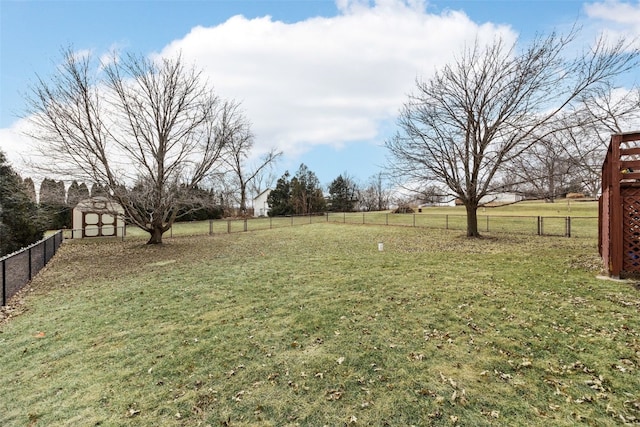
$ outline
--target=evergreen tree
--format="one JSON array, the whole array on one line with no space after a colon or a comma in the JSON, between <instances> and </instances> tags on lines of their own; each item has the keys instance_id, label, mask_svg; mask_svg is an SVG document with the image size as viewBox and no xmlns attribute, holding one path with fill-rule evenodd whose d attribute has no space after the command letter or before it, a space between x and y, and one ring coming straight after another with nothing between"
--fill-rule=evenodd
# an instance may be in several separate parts
<instances>
[{"instance_id":1,"label":"evergreen tree","mask_svg":"<svg viewBox=\"0 0 640 427\"><path fill-rule=\"evenodd\" d=\"M73 209L80 201L89 198L89 191L85 183L79 184L74 180L71 184L67 192L67 206Z\"/></svg>"},{"instance_id":2,"label":"evergreen tree","mask_svg":"<svg viewBox=\"0 0 640 427\"><path fill-rule=\"evenodd\" d=\"M56 182L55 180L49 178L45 178L42 182L40 188L40 205L49 205L64 206L66 203L66 193L64 183L63 181Z\"/></svg>"},{"instance_id":3,"label":"evergreen tree","mask_svg":"<svg viewBox=\"0 0 640 427\"><path fill-rule=\"evenodd\" d=\"M108 197L109 195L107 191L103 186L98 183L94 183L91 187L90 195L92 198L95 197Z\"/></svg>"},{"instance_id":4,"label":"evergreen tree","mask_svg":"<svg viewBox=\"0 0 640 427\"><path fill-rule=\"evenodd\" d=\"M211 219L219 219L223 217L223 209L213 190L206 190L199 187L189 189L185 189L184 193L187 198L183 202L182 207L177 216L176 222L187 221L201 221Z\"/></svg>"},{"instance_id":5,"label":"evergreen tree","mask_svg":"<svg viewBox=\"0 0 640 427\"><path fill-rule=\"evenodd\" d=\"M29 177L26 177L23 182L26 194L33 203L37 203L37 201L35 187L34 181Z\"/></svg>"},{"instance_id":6,"label":"evergreen tree","mask_svg":"<svg viewBox=\"0 0 640 427\"><path fill-rule=\"evenodd\" d=\"M357 199L356 195L357 193L357 188L350 178L339 175L329 186L329 190L331 205L330 211L343 212L350 212L354 210L354 204Z\"/></svg>"},{"instance_id":7,"label":"evergreen tree","mask_svg":"<svg viewBox=\"0 0 640 427\"><path fill-rule=\"evenodd\" d=\"M37 206L30 198L22 180L7 162L4 153L0 151L0 256L8 254L37 241L42 238L44 230L39 221Z\"/></svg>"},{"instance_id":8,"label":"evergreen tree","mask_svg":"<svg viewBox=\"0 0 640 427\"><path fill-rule=\"evenodd\" d=\"M267 199L268 204L270 209L268 213L269 216L273 216L290 215L294 213L293 207L291 203L291 188L290 175L287 170L282 177L278 179L275 189L271 191Z\"/></svg>"},{"instance_id":9,"label":"evergreen tree","mask_svg":"<svg viewBox=\"0 0 640 427\"><path fill-rule=\"evenodd\" d=\"M295 213L303 215L312 213L323 212L326 208L326 202L317 176L302 163L291 182L291 201Z\"/></svg>"},{"instance_id":10,"label":"evergreen tree","mask_svg":"<svg viewBox=\"0 0 640 427\"><path fill-rule=\"evenodd\" d=\"M45 224L48 229L55 230L66 228L71 228L72 224L72 209L66 205L66 194L64 182L62 181L57 182L53 179L45 178L42 182L40 188L40 202L39 204L41 212L44 217Z\"/></svg>"}]
</instances>

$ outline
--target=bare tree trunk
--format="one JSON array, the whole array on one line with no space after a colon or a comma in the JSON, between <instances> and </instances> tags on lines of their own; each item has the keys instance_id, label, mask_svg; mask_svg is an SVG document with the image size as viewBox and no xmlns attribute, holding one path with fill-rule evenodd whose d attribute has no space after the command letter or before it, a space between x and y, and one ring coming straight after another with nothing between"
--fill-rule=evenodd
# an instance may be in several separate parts
<instances>
[{"instance_id":1,"label":"bare tree trunk","mask_svg":"<svg viewBox=\"0 0 640 427\"><path fill-rule=\"evenodd\" d=\"M147 243L147 244L151 245L152 244L162 244L163 228L161 225L160 226L156 226L149 231L150 237L150 238Z\"/></svg>"},{"instance_id":2,"label":"bare tree trunk","mask_svg":"<svg viewBox=\"0 0 640 427\"><path fill-rule=\"evenodd\" d=\"M477 209L478 207L477 203L473 204L469 202L469 203L465 204L466 211L467 215L467 237L481 237L478 231Z\"/></svg>"}]
</instances>

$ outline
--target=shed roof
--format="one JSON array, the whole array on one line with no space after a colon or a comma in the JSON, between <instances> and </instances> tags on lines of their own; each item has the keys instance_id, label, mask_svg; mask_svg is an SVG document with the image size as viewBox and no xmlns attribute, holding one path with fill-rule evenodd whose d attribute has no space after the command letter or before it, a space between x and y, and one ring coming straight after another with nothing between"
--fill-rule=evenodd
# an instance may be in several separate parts
<instances>
[{"instance_id":1,"label":"shed roof","mask_svg":"<svg viewBox=\"0 0 640 427\"><path fill-rule=\"evenodd\" d=\"M116 202L106 197L102 196L98 196L92 198L84 199L79 202L74 209L83 212L89 212L87 211L96 212L122 212L123 210L122 206Z\"/></svg>"}]
</instances>

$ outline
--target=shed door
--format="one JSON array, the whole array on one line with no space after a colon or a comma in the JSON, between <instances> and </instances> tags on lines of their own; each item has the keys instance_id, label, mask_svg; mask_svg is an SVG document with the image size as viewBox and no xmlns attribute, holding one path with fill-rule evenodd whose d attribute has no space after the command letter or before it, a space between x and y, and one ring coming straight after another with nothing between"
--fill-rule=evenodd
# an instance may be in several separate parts
<instances>
[{"instance_id":1,"label":"shed door","mask_svg":"<svg viewBox=\"0 0 640 427\"><path fill-rule=\"evenodd\" d=\"M101 237L116 236L117 228L117 215L110 213L88 212L83 212L83 237Z\"/></svg>"},{"instance_id":2,"label":"shed door","mask_svg":"<svg viewBox=\"0 0 640 427\"><path fill-rule=\"evenodd\" d=\"M633 275L640 275L640 188L634 187L624 187L620 189L623 202L623 222L621 225L623 228L623 263L622 268L623 272Z\"/></svg>"}]
</instances>

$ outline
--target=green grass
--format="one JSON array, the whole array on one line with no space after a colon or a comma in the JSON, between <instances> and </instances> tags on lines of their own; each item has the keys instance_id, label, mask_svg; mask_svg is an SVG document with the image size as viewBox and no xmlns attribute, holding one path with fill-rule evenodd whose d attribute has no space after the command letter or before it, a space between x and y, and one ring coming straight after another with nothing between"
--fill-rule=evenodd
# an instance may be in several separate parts
<instances>
[{"instance_id":1,"label":"green grass","mask_svg":"<svg viewBox=\"0 0 640 427\"><path fill-rule=\"evenodd\" d=\"M560 425L613 425L640 420L640 295L632 284L595 279L599 264L594 240L500 234L467 241L459 232L421 228L319 224L253 232L167 239L162 247L144 245L144 239L67 242L22 298L25 312L2 326L0 337L0 425L149 425L186 426L209 425Z\"/></svg>"},{"instance_id":2,"label":"green grass","mask_svg":"<svg viewBox=\"0 0 640 427\"><path fill-rule=\"evenodd\" d=\"M242 220L225 220L182 222L175 223L170 231L164 235L168 237L183 236L208 235L272 229L304 224L328 222L358 224L404 226L460 230L466 230L466 213L463 205L453 207L426 207L414 214L393 214L388 211L372 212L331 213L317 216L302 216L267 218L249 218L246 222ZM590 201L560 200L555 203L548 203L537 201L525 201L510 205L482 208L478 209L478 223L480 232L502 232L528 234L533 235L538 234L538 216L542 217L542 235L566 236L568 229L572 237L598 238L598 202ZM147 236L145 232L136 227L129 226L126 233L127 238ZM566 216L572 217L569 229L566 223Z\"/></svg>"}]
</instances>

